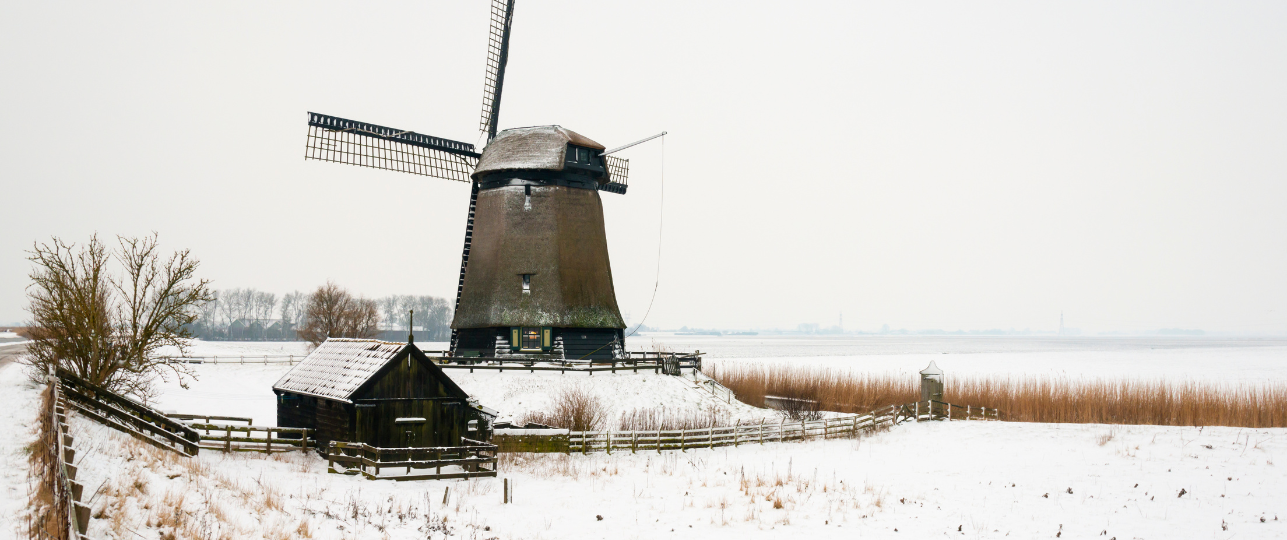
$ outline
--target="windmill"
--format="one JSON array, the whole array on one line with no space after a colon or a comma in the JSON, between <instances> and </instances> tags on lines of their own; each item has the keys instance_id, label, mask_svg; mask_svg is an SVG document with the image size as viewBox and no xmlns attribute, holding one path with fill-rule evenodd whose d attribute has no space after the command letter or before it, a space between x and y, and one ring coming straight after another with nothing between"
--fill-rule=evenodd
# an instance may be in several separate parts
<instances>
[{"instance_id":1,"label":"windmill","mask_svg":"<svg viewBox=\"0 0 1287 540\"><path fill-rule=\"evenodd\" d=\"M482 357L543 354L572 359L611 359L624 355L624 323L617 305L608 256L600 192L624 194L627 188L628 161L608 154L657 137L652 137L611 150L575 132L554 125L497 130L515 0L493 0L480 127L488 142L481 154L472 144L310 112L305 158L383 169L470 183L472 187L452 329L451 349L455 356Z\"/></svg>"}]
</instances>

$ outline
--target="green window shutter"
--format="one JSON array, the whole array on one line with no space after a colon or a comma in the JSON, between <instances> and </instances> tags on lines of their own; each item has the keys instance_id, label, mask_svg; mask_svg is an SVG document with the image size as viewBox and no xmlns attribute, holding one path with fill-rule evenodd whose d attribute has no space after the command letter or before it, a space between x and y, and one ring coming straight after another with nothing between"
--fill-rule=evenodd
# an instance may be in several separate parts
<instances>
[{"instance_id":1,"label":"green window shutter","mask_svg":"<svg viewBox=\"0 0 1287 540\"><path fill-rule=\"evenodd\" d=\"M520 340L520 328L516 327L511 327L510 338L510 348L511 352L516 352L520 350L521 343Z\"/></svg>"},{"instance_id":2,"label":"green window shutter","mask_svg":"<svg viewBox=\"0 0 1287 540\"><path fill-rule=\"evenodd\" d=\"M542 327L542 352L549 352L552 348L552 327Z\"/></svg>"}]
</instances>

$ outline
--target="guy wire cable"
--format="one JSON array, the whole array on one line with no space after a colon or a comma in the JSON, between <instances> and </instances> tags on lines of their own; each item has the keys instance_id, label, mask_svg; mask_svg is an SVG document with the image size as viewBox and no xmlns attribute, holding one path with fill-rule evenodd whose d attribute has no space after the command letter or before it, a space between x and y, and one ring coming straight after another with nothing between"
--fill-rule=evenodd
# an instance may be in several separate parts
<instances>
[{"instance_id":1,"label":"guy wire cable","mask_svg":"<svg viewBox=\"0 0 1287 540\"><path fill-rule=\"evenodd\" d=\"M643 324L651 310L655 301L656 293L659 287L659 281L662 247L664 224L664 158L665 152L664 148L665 134L661 135L660 183L659 226L658 252L656 266L654 288L649 305L642 319L630 333L622 338L633 336ZM617 343L617 338L583 356L577 359L582 360L604 348Z\"/></svg>"}]
</instances>

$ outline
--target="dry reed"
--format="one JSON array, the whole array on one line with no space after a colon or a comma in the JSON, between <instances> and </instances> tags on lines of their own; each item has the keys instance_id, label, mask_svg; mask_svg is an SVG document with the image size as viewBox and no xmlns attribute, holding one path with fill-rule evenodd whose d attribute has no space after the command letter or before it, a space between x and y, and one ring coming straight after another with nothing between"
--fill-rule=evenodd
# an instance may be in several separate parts
<instances>
[{"instance_id":1,"label":"dry reed","mask_svg":"<svg viewBox=\"0 0 1287 540\"><path fill-rule=\"evenodd\" d=\"M1192 426L1287 427L1287 383L1269 382L1257 384L1186 381L1082 379L1036 376L1028 377L981 377L947 378L943 400L954 404L1000 409L1005 420L1027 422L1133 424ZM817 401L822 410L856 413L887 406L914 402L920 398L916 375L894 374L859 374L841 370L776 365L764 366L709 367L705 373L732 390L739 400L755 406L765 406L765 395Z\"/></svg>"},{"instance_id":2,"label":"dry reed","mask_svg":"<svg viewBox=\"0 0 1287 540\"><path fill-rule=\"evenodd\" d=\"M607 419L607 408L603 401L583 387L566 388L554 397L551 409L546 411L535 411L527 413L520 423L534 423L579 431L600 429Z\"/></svg>"},{"instance_id":3,"label":"dry reed","mask_svg":"<svg viewBox=\"0 0 1287 540\"><path fill-rule=\"evenodd\" d=\"M726 415L720 415L716 410L702 411L686 411L682 413L664 408L644 408L622 413L618 424L617 429L623 431L687 430L714 427L724 427L733 425Z\"/></svg>"}]
</instances>

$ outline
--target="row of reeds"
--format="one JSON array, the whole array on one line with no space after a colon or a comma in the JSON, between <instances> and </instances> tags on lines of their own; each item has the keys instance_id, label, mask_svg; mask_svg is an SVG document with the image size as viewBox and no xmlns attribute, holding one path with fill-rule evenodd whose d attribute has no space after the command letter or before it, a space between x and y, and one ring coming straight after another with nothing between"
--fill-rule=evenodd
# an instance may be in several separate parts
<instances>
[{"instance_id":1,"label":"row of reeds","mask_svg":"<svg viewBox=\"0 0 1287 540\"><path fill-rule=\"evenodd\" d=\"M1196 381L1081 379L1047 376L1008 377L947 377L942 400L955 404L1000 409L1005 420L1027 422L1138 424L1191 426L1287 427L1287 382L1231 383ZM706 374L733 391L741 402L763 407L765 395L816 401L821 410L859 413L886 406L913 402L919 399L919 380L915 374L863 374L842 370L779 365L757 366L714 366L705 369Z\"/></svg>"}]
</instances>

